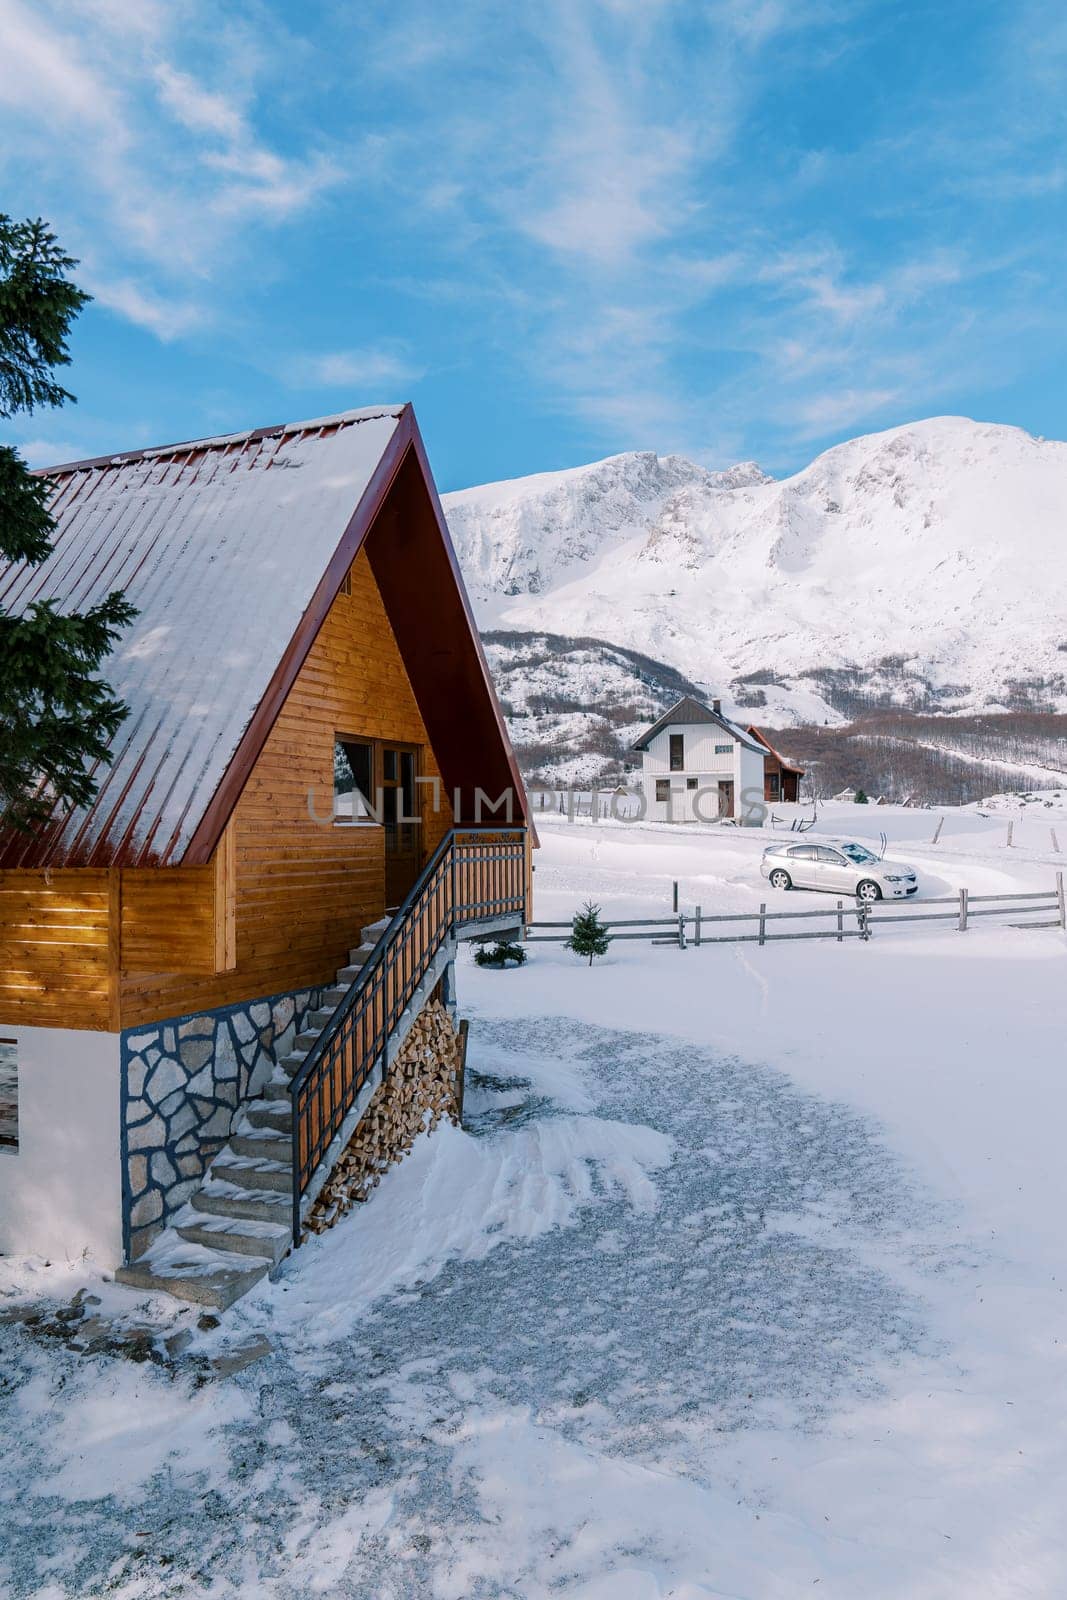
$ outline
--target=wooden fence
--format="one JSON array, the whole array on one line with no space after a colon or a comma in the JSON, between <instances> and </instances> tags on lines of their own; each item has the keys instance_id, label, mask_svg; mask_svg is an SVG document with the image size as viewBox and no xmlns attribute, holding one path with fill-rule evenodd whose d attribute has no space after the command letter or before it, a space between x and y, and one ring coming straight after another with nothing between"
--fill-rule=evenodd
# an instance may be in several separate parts
<instances>
[{"instance_id":1,"label":"wooden fence","mask_svg":"<svg viewBox=\"0 0 1067 1600\"><path fill-rule=\"evenodd\" d=\"M871 906L838 900L835 905L800 911L769 911L763 902L758 911L708 915L699 907L663 918L616 919L604 921L612 940L642 940L681 947L732 942L766 943L796 939L870 940L876 930L895 924L954 923L959 932L966 932L977 917L994 916L1007 917L1012 927L1067 929L1067 913L1063 873L1057 873L1054 887L1044 891L975 895L962 888L957 895L914 901L883 901ZM526 942L565 943L570 936L571 922L533 922L526 926ZM826 926L796 929L792 925L799 921L819 921ZM754 925L730 932L718 931L725 925ZM791 925L782 932L768 926L786 923Z\"/></svg>"}]
</instances>

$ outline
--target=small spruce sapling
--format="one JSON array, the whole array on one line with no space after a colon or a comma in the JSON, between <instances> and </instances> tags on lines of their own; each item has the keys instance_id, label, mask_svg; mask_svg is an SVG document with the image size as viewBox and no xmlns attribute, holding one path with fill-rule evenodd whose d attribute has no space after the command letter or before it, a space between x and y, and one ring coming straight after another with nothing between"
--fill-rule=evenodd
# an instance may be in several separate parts
<instances>
[{"instance_id":1,"label":"small spruce sapling","mask_svg":"<svg viewBox=\"0 0 1067 1600\"><path fill-rule=\"evenodd\" d=\"M589 966L595 957L605 955L611 941L607 928L600 920L600 907L588 901L582 910L573 917L571 936L565 941L565 947L582 956L588 956Z\"/></svg>"},{"instance_id":2,"label":"small spruce sapling","mask_svg":"<svg viewBox=\"0 0 1067 1600\"><path fill-rule=\"evenodd\" d=\"M869 804L868 797L862 788L858 788L854 797L854 803L864 805Z\"/></svg>"},{"instance_id":3,"label":"small spruce sapling","mask_svg":"<svg viewBox=\"0 0 1067 1600\"><path fill-rule=\"evenodd\" d=\"M510 941L499 941L492 945L485 944L479 945L474 954L474 963L480 967L490 967L503 968L507 966L525 964L527 959L526 951L520 944Z\"/></svg>"}]
</instances>

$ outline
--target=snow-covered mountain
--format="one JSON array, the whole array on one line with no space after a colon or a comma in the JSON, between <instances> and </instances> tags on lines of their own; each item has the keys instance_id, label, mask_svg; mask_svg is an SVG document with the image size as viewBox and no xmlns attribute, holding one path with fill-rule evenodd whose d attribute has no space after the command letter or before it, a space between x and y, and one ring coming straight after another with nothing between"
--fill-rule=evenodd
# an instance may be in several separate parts
<instances>
[{"instance_id":1,"label":"snow-covered mountain","mask_svg":"<svg viewBox=\"0 0 1067 1600\"><path fill-rule=\"evenodd\" d=\"M600 639L664 662L740 712L751 706L766 723L838 721L864 700L953 711L1025 705L1067 711L1067 444L1037 439L1015 428L943 416L852 440L826 452L793 477L775 482L752 462L714 473L682 457L633 452L580 468L466 490L445 497L445 510L482 629Z\"/></svg>"}]
</instances>

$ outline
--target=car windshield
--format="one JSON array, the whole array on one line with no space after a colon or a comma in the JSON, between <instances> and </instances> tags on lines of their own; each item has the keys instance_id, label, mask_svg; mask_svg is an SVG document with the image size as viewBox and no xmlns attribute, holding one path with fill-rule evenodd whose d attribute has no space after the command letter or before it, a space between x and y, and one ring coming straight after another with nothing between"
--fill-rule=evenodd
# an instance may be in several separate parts
<instances>
[{"instance_id":1,"label":"car windshield","mask_svg":"<svg viewBox=\"0 0 1067 1600\"><path fill-rule=\"evenodd\" d=\"M874 862L878 859L873 853L856 843L848 843L840 846L843 853L853 862L862 863Z\"/></svg>"}]
</instances>

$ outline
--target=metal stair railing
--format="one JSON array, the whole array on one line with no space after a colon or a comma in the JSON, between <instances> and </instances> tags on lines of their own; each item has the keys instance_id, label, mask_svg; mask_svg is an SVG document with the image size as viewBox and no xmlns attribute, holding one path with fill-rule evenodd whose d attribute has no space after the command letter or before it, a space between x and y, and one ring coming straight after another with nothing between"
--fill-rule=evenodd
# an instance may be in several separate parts
<instances>
[{"instance_id":1,"label":"metal stair railing","mask_svg":"<svg viewBox=\"0 0 1067 1600\"><path fill-rule=\"evenodd\" d=\"M293 1201L292 1224L294 1247L301 1242L303 1201L314 1176L379 1061L385 1074L388 1041L443 944L465 926L513 915L523 923L526 915L526 828L454 829L445 835L291 1081Z\"/></svg>"}]
</instances>

